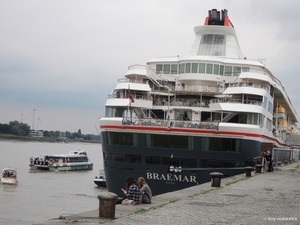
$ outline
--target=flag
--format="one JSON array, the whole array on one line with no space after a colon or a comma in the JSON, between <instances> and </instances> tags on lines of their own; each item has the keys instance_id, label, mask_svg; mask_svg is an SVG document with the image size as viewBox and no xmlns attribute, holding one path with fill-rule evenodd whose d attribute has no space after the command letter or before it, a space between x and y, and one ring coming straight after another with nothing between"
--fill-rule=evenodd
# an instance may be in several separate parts
<instances>
[{"instance_id":1,"label":"flag","mask_svg":"<svg viewBox=\"0 0 300 225\"><path fill-rule=\"evenodd\" d=\"M131 103L134 103L134 100L131 94L130 93L129 97L131 101Z\"/></svg>"}]
</instances>

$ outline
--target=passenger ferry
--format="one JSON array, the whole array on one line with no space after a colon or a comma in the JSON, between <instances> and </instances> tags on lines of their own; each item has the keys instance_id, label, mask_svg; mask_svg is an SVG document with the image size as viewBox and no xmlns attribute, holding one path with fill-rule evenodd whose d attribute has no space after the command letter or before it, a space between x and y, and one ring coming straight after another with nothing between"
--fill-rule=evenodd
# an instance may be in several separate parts
<instances>
[{"instance_id":1,"label":"passenger ferry","mask_svg":"<svg viewBox=\"0 0 300 225\"><path fill-rule=\"evenodd\" d=\"M60 171L65 171L86 170L92 170L93 168L93 164L90 160L87 154L84 150L80 148L76 148L75 150L69 152L69 154L43 154L37 157L31 157L30 159L30 163L29 165L31 170L39 170Z\"/></svg>"},{"instance_id":2,"label":"passenger ferry","mask_svg":"<svg viewBox=\"0 0 300 225\"><path fill-rule=\"evenodd\" d=\"M245 173L245 166L255 166L256 160L261 158L262 153L270 149L273 153L274 159L284 162L286 160L298 160L298 152L289 142L290 136L297 136L297 115L285 89L281 83L266 66L259 61L248 59L242 53L233 23L229 20L227 9L219 11L212 9L208 13L203 25L193 28L196 36L190 54L186 56L163 57L151 59L146 65L131 65L124 78L119 79L117 85L109 95L105 105L105 116L100 119L105 176L108 190L121 195L121 188L128 176L138 177L143 176L151 188L154 195L177 190L210 181L210 172L221 172L225 177Z\"/></svg>"}]
</instances>

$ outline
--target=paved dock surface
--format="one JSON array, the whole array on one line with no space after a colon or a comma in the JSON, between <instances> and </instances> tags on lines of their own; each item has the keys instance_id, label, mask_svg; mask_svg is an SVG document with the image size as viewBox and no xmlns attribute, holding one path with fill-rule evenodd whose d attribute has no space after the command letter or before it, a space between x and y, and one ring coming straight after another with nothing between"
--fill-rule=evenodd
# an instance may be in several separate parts
<instances>
[{"instance_id":1,"label":"paved dock surface","mask_svg":"<svg viewBox=\"0 0 300 225\"><path fill-rule=\"evenodd\" d=\"M149 205L145 204L133 206L116 205L115 219L107 219L99 217L99 209L74 215L61 215L61 218L50 219L39 225L63 225L67 224L86 225L95 225L103 224L107 225L120 224L129 225L138 224L174 225L187 224L232 225L236 224L240 225L289 224L287 225L300 224L300 175L299 162L295 162L290 164L282 166L270 173L266 172L255 174L255 170L249 178L243 174L221 180L221 187L211 187L211 182L178 191L167 193L153 197L153 203ZM98 200L97 196L94 197Z\"/></svg>"}]
</instances>

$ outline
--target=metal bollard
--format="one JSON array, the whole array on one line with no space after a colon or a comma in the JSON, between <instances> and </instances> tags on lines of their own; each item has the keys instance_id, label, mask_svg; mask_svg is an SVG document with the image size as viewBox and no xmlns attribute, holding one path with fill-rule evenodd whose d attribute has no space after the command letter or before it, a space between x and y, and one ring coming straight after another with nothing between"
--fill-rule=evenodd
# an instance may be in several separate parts
<instances>
[{"instance_id":1,"label":"metal bollard","mask_svg":"<svg viewBox=\"0 0 300 225\"><path fill-rule=\"evenodd\" d=\"M109 192L105 192L98 195L99 203L99 217L112 218L116 217L115 216L115 213L116 201L118 198L118 197L115 193Z\"/></svg>"},{"instance_id":2,"label":"metal bollard","mask_svg":"<svg viewBox=\"0 0 300 225\"><path fill-rule=\"evenodd\" d=\"M246 177L251 177L251 172L253 171L253 167L247 166L246 168L245 166L246 173Z\"/></svg>"},{"instance_id":3,"label":"metal bollard","mask_svg":"<svg viewBox=\"0 0 300 225\"><path fill-rule=\"evenodd\" d=\"M261 173L262 167L264 167L260 164L257 164L256 167L256 173Z\"/></svg>"},{"instance_id":4,"label":"metal bollard","mask_svg":"<svg viewBox=\"0 0 300 225\"><path fill-rule=\"evenodd\" d=\"M210 174L212 183L211 184L212 187L220 187L221 185L221 179L223 176L223 174L219 172L213 172L211 173Z\"/></svg>"}]
</instances>

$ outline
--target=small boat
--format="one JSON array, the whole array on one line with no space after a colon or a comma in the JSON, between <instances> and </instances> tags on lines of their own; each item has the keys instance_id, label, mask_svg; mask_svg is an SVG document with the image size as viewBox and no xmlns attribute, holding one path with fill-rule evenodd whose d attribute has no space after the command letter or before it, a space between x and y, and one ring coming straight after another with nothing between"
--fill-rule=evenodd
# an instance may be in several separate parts
<instances>
[{"instance_id":1,"label":"small boat","mask_svg":"<svg viewBox=\"0 0 300 225\"><path fill-rule=\"evenodd\" d=\"M9 167L8 168L4 168L2 171L1 178L1 183L4 184L11 184L16 185L18 183L17 178L17 170Z\"/></svg>"},{"instance_id":2,"label":"small boat","mask_svg":"<svg viewBox=\"0 0 300 225\"><path fill-rule=\"evenodd\" d=\"M80 148L77 148L72 151L71 151L67 154L43 154L37 157L31 157L30 159L30 163L29 165L31 170L39 170L60 171L64 171L85 170L92 170L93 168L93 164L90 160L87 154L84 150Z\"/></svg>"},{"instance_id":3,"label":"small boat","mask_svg":"<svg viewBox=\"0 0 300 225\"><path fill-rule=\"evenodd\" d=\"M106 187L106 180L104 170L100 170L99 172L99 176L97 178L97 175L94 179L94 182L97 186L102 187Z\"/></svg>"}]
</instances>

